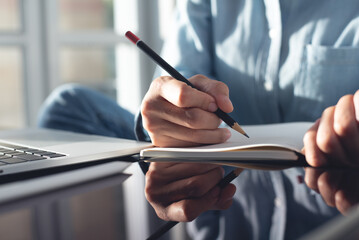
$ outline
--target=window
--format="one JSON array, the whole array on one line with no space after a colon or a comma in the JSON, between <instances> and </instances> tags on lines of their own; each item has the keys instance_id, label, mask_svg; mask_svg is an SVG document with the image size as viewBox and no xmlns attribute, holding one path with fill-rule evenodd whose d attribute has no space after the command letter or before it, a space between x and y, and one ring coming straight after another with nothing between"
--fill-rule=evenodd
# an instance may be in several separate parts
<instances>
[{"instance_id":1,"label":"window","mask_svg":"<svg viewBox=\"0 0 359 240\"><path fill-rule=\"evenodd\" d=\"M0 0L0 88L2 92L0 96L0 129L36 126L38 110L46 97L54 88L65 83L80 83L94 88L106 94L131 111L135 113L150 83L155 66L153 62L123 36L128 29L137 34L156 50L160 51L162 40L166 34L171 13L175 0L26 0ZM117 231L123 217L122 188L106 189L102 192L79 197L29 210L25 210L0 216L0 220L9 224L3 226L22 226L23 232L18 232L16 228L5 227L9 232L9 237L26 236L31 240L49 229L36 227L36 223L60 229L65 236L80 238L84 232L76 232L76 230L86 229L94 223L91 214L101 213L103 230L97 234L107 235L107 239L118 239L125 234L129 236L141 234L141 239L148 235L148 232L139 232L137 227L131 232L123 233ZM142 189L136 188L141 193L136 199L139 207L146 204ZM50 213L54 213L56 221L47 221ZM147 219L140 219L139 222L146 224ZM105 205L105 212L103 208L92 207ZM87 233L98 230L98 227ZM133 215L130 211L127 215ZM134 204L133 198L130 203ZM133 187L131 193L135 192Z\"/></svg>"},{"instance_id":2,"label":"window","mask_svg":"<svg viewBox=\"0 0 359 240\"><path fill-rule=\"evenodd\" d=\"M11 128L36 125L38 111L46 96L56 87L65 83L79 83L96 89L116 100L123 106L132 112L136 112L152 78L155 64L143 54L123 36L128 29L137 34L159 52L161 45L161 40L166 32L166 24L171 16L174 0L151 0L147 1L133 0L34 0L0 0L0 88L7 93L0 96L0 109L1 113L0 128Z\"/></svg>"}]
</instances>

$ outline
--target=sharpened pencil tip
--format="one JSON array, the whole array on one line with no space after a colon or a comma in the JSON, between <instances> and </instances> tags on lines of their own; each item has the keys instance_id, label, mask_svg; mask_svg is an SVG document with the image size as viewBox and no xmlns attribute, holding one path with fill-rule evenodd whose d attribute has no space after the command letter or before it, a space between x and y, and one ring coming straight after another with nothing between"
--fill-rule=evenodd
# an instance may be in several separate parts
<instances>
[{"instance_id":1,"label":"sharpened pencil tip","mask_svg":"<svg viewBox=\"0 0 359 240\"><path fill-rule=\"evenodd\" d=\"M238 123L236 123L232 126L232 130L233 129L240 133L248 138L249 138L249 137L240 126Z\"/></svg>"}]
</instances>

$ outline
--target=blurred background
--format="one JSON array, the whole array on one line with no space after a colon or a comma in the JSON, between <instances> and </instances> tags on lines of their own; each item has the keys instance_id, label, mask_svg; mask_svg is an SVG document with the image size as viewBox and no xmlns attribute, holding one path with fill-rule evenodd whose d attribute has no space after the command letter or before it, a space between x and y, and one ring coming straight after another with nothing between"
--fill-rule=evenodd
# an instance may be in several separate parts
<instances>
[{"instance_id":1,"label":"blurred background","mask_svg":"<svg viewBox=\"0 0 359 240\"><path fill-rule=\"evenodd\" d=\"M45 99L55 87L67 83L79 83L96 89L114 99L124 107L134 113L138 110L139 105L151 82L155 66L153 62L123 36L128 29L136 34L155 50L159 52L164 39L169 31L175 0L0 0L0 129L31 127L36 126L38 110ZM0 239L144 239L163 222L157 222L143 196L144 178L138 167L134 166L127 171L134 175L121 186L80 195L33 207L0 214ZM172 234L170 239L185 239L180 227L177 234Z\"/></svg>"},{"instance_id":2,"label":"blurred background","mask_svg":"<svg viewBox=\"0 0 359 240\"><path fill-rule=\"evenodd\" d=\"M160 51L163 40L168 32L175 0L4 0L0 0L0 112L6 114L1 114L0 123L0 129L30 126L36 126L36 116L41 104L49 93L56 87L65 83L80 83L94 88L117 100L120 104L132 112L136 112L152 78L154 68L154 64L123 36L128 29L136 34L155 50Z\"/></svg>"}]
</instances>

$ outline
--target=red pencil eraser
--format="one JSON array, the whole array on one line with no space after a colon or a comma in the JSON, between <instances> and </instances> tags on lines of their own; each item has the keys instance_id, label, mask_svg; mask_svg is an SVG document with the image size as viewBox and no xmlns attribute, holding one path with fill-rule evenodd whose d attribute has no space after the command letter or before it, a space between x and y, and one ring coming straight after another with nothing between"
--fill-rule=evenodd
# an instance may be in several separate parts
<instances>
[{"instance_id":1,"label":"red pencil eraser","mask_svg":"<svg viewBox=\"0 0 359 240\"><path fill-rule=\"evenodd\" d=\"M125 35L127 38L135 44L137 44L137 43L140 39L134 34L130 31L127 31Z\"/></svg>"}]
</instances>

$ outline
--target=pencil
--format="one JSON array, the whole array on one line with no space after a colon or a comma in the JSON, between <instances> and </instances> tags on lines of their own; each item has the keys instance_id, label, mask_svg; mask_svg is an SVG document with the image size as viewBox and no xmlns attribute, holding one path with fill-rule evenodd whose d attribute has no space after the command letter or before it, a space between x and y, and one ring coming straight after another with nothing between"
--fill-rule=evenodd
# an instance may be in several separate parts
<instances>
[{"instance_id":1,"label":"pencil","mask_svg":"<svg viewBox=\"0 0 359 240\"><path fill-rule=\"evenodd\" d=\"M179 223L180 222L174 221L169 221L161 227L149 237L145 240L153 240L157 239L167 232L173 227ZM241 168L236 168L227 175L216 185L220 187L220 188L224 188L226 186L233 180L237 177L239 176L239 174L244 170Z\"/></svg>"},{"instance_id":2,"label":"pencil","mask_svg":"<svg viewBox=\"0 0 359 240\"><path fill-rule=\"evenodd\" d=\"M125 36L139 48L144 52L153 60L166 71L174 78L185 83L193 88L197 89L193 84L175 69L171 66L162 58L147 45L134 34L130 31L127 31L125 35ZM214 113L230 127L240 133L249 138L249 137L237 122L232 119L229 115L218 108Z\"/></svg>"}]
</instances>

